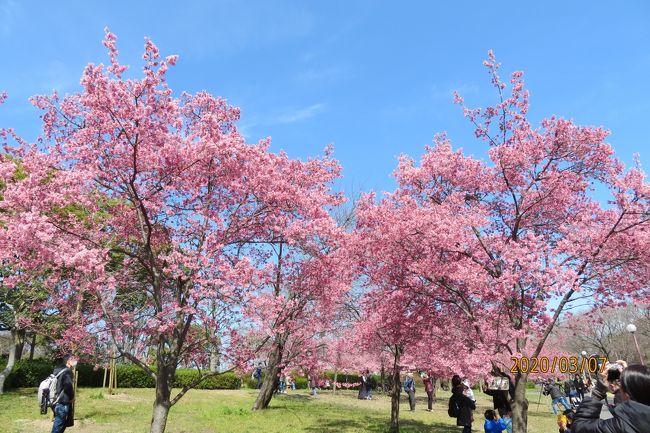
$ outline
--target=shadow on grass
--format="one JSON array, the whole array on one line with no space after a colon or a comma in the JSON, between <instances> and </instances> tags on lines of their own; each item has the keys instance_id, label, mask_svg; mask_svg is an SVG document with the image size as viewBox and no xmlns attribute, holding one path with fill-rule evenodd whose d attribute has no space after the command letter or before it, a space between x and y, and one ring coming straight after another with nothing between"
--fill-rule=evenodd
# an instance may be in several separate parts
<instances>
[{"instance_id":1,"label":"shadow on grass","mask_svg":"<svg viewBox=\"0 0 650 433\"><path fill-rule=\"evenodd\" d=\"M307 401L312 399L314 398L310 395L302 394L284 394L280 395L274 395L273 399L271 401L272 404L275 401L298 401L302 402Z\"/></svg>"},{"instance_id":2,"label":"shadow on grass","mask_svg":"<svg viewBox=\"0 0 650 433\"><path fill-rule=\"evenodd\" d=\"M389 420L366 417L350 419L344 419L328 420L320 422L317 425L305 428L304 432L323 433L344 433L350 431L356 432L361 431L371 433L383 433L388 432L389 426ZM406 419L400 421L400 433L446 433L455 432L457 428L449 425L438 423L427 423L415 420Z\"/></svg>"}]
</instances>

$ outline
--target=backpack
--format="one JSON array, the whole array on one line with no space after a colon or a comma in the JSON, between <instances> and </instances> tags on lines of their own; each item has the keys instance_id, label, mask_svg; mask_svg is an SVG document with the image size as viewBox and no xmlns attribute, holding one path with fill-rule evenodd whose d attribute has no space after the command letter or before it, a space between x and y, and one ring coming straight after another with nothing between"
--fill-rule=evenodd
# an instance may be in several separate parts
<instances>
[{"instance_id":1,"label":"backpack","mask_svg":"<svg viewBox=\"0 0 650 433\"><path fill-rule=\"evenodd\" d=\"M408 393L408 392L412 391L413 384L413 380L409 378L403 383L403 387L404 391Z\"/></svg>"},{"instance_id":2,"label":"backpack","mask_svg":"<svg viewBox=\"0 0 650 433\"><path fill-rule=\"evenodd\" d=\"M460 417L462 407L461 406L459 399L454 395L452 395L449 400L448 407L448 413L449 417L456 418Z\"/></svg>"},{"instance_id":3,"label":"backpack","mask_svg":"<svg viewBox=\"0 0 650 433\"><path fill-rule=\"evenodd\" d=\"M54 407L60 398L61 393L57 394L56 392L59 378L64 373L70 369L64 368L55 375L51 374L39 384L37 397L38 399L41 414L47 414L47 407Z\"/></svg>"}]
</instances>

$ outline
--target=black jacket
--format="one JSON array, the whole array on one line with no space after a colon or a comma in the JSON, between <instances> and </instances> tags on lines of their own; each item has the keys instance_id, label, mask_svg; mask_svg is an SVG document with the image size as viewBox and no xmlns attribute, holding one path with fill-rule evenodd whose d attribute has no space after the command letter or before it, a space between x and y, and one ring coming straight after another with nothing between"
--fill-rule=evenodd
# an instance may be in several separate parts
<instances>
[{"instance_id":1,"label":"black jacket","mask_svg":"<svg viewBox=\"0 0 650 433\"><path fill-rule=\"evenodd\" d=\"M508 391L502 390L492 390L488 389L483 391L486 394L492 396L493 400L493 409L500 409L506 412L511 410L511 406L510 401L508 397L509 395Z\"/></svg>"},{"instance_id":2,"label":"black jacket","mask_svg":"<svg viewBox=\"0 0 650 433\"><path fill-rule=\"evenodd\" d=\"M567 380L566 382L565 380L563 387L565 392L565 396L568 397L570 397L571 393L571 389L574 388L575 390L575 385L574 380Z\"/></svg>"},{"instance_id":3,"label":"black jacket","mask_svg":"<svg viewBox=\"0 0 650 433\"><path fill-rule=\"evenodd\" d=\"M67 370L62 373L59 377L57 382L56 395L60 395L58 394L61 393L59 398L58 403L63 404L67 404L71 403L74 399L74 395L73 380L72 371L66 367L62 366L54 368L53 374L56 375L63 370Z\"/></svg>"},{"instance_id":4,"label":"black jacket","mask_svg":"<svg viewBox=\"0 0 650 433\"><path fill-rule=\"evenodd\" d=\"M629 400L618 404L613 410L613 418L605 420L600 419L603 402L602 400L597 400L592 397L586 397L579 407L575 415L571 431L573 433L646 433L650 432L650 406L642 404L638 402Z\"/></svg>"},{"instance_id":5,"label":"black jacket","mask_svg":"<svg viewBox=\"0 0 650 433\"><path fill-rule=\"evenodd\" d=\"M545 395L550 395L551 399L555 399L559 398L563 396L562 392L561 392L559 384L558 384L554 382L547 384L544 389Z\"/></svg>"},{"instance_id":6,"label":"black jacket","mask_svg":"<svg viewBox=\"0 0 650 433\"><path fill-rule=\"evenodd\" d=\"M460 407L460 413L457 419L457 426L462 426L471 425L472 421L472 412L476 407L475 402L463 394L463 386L461 385L452 389L452 398L457 399Z\"/></svg>"},{"instance_id":7,"label":"black jacket","mask_svg":"<svg viewBox=\"0 0 650 433\"><path fill-rule=\"evenodd\" d=\"M574 379L574 386L578 392L584 392L586 388L585 384L584 383L581 379Z\"/></svg>"}]
</instances>

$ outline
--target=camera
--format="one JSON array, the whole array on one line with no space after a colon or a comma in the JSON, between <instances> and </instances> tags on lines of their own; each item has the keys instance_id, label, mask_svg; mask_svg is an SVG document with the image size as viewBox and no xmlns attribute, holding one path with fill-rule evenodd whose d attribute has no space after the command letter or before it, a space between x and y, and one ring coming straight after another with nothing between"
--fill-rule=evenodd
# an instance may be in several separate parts
<instances>
[{"instance_id":1,"label":"camera","mask_svg":"<svg viewBox=\"0 0 650 433\"><path fill-rule=\"evenodd\" d=\"M621 373L623 369L623 365L622 365L618 363L610 364L609 363L606 365L607 369L607 382L612 383L620 379Z\"/></svg>"},{"instance_id":2,"label":"camera","mask_svg":"<svg viewBox=\"0 0 650 433\"><path fill-rule=\"evenodd\" d=\"M618 368L614 367L614 368L609 369L607 373L607 381L611 383L615 381L620 379L621 373L621 372Z\"/></svg>"}]
</instances>

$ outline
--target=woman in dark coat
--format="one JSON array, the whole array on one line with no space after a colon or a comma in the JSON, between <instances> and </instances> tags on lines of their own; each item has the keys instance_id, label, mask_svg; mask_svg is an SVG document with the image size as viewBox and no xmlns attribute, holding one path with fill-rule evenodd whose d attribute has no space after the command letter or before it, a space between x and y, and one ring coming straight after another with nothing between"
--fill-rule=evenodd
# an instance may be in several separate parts
<instances>
[{"instance_id":1,"label":"woman in dark coat","mask_svg":"<svg viewBox=\"0 0 650 433\"><path fill-rule=\"evenodd\" d=\"M650 368L642 365L632 365L623 370L620 379L620 393L623 400L612 409L613 418L604 420L600 419L603 403L608 387L602 380L598 380L590 398L586 396L575 414L571 432L576 433L650 433ZM609 391L616 391L617 385L610 384Z\"/></svg>"},{"instance_id":2,"label":"woman in dark coat","mask_svg":"<svg viewBox=\"0 0 650 433\"><path fill-rule=\"evenodd\" d=\"M585 383L580 375L576 374L574 378L574 386L578 394L580 400L581 402L584 398L586 387Z\"/></svg>"},{"instance_id":3,"label":"woman in dark coat","mask_svg":"<svg viewBox=\"0 0 650 433\"><path fill-rule=\"evenodd\" d=\"M369 390L368 379L368 375L367 371L362 373L360 377L361 380L359 388L358 399L364 399L364 400L368 398Z\"/></svg>"},{"instance_id":4,"label":"woman in dark coat","mask_svg":"<svg viewBox=\"0 0 650 433\"><path fill-rule=\"evenodd\" d=\"M450 399L450 405L454 402L456 402L460 408L457 418L457 426L464 426L462 433L471 433L471 426L473 419L473 412L476 408L475 402L463 394L465 386L462 384L461 379L458 375L454 375L452 379L452 396Z\"/></svg>"}]
</instances>

